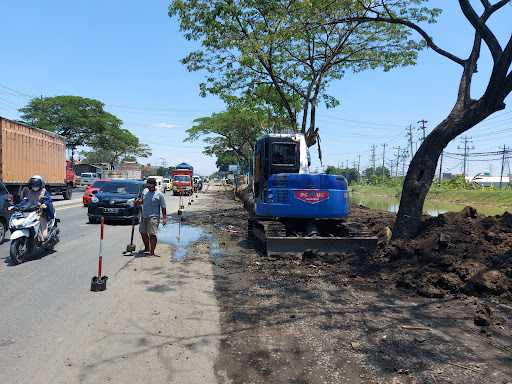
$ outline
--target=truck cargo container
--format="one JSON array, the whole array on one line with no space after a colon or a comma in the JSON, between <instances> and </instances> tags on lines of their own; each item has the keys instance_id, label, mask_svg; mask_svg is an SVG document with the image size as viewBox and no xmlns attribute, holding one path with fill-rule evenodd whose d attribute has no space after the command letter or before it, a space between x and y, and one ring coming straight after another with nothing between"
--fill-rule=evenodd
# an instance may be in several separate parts
<instances>
[{"instance_id":1,"label":"truck cargo container","mask_svg":"<svg viewBox=\"0 0 512 384\"><path fill-rule=\"evenodd\" d=\"M44 178L47 189L53 194L61 194L66 200L71 199L75 178L71 163L66 161L66 150L65 141L63 137L54 133L34 128L24 124L0 117L0 178L16 201L25 196L28 191L27 182L32 175L40 175Z\"/></svg>"}]
</instances>

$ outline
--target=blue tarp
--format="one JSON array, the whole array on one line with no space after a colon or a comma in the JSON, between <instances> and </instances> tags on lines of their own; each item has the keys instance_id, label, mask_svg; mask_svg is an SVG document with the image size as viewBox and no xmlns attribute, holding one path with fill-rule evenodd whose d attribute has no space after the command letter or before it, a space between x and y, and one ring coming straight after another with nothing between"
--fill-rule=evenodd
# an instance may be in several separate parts
<instances>
[{"instance_id":1,"label":"blue tarp","mask_svg":"<svg viewBox=\"0 0 512 384\"><path fill-rule=\"evenodd\" d=\"M176 169L188 169L193 171L193 167L190 164L186 163L181 163L176 166Z\"/></svg>"}]
</instances>

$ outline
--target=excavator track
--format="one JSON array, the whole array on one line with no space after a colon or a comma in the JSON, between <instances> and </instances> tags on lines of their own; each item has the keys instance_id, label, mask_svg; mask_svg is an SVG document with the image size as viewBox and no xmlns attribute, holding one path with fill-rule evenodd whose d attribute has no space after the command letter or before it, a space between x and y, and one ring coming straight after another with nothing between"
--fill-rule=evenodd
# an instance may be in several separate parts
<instances>
[{"instance_id":1,"label":"excavator track","mask_svg":"<svg viewBox=\"0 0 512 384\"><path fill-rule=\"evenodd\" d=\"M340 252L357 251L374 252L377 246L377 237L371 235L369 231L360 225L353 223L333 223L333 232L327 234L323 233L310 236L304 234L291 231L289 227L291 227L280 221L268 220L259 220L251 218L248 223L248 238L255 240L259 250L263 253L269 255L277 255L283 253L299 253L308 250L319 252L334 253ZM339 235L343 233L343 237Z\"/></svg>"}]
</instances>

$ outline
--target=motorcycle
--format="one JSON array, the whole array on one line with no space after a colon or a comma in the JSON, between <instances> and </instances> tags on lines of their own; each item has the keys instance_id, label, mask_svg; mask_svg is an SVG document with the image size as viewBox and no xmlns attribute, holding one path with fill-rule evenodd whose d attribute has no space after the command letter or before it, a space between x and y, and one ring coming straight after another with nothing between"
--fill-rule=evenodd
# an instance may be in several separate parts
<instances>
[{"instance_id":1,"label":"motorcycle","mask_svg":"<svg viewBox=\"0 0 512 384\"><path fill-rule=\"evenodd\" d=\"M22 263L37 249L49 251L53 250L55 246L60 240L60 231L58 227L59 218L55 217L48 222L48 234L46 240L43 241L39 240L40 219L44 206L13 206L9 208L13 211L9 223L9 227L11 232L10 241L10 257L12 264L16 265Z\"/></svg>"}]
</instances>

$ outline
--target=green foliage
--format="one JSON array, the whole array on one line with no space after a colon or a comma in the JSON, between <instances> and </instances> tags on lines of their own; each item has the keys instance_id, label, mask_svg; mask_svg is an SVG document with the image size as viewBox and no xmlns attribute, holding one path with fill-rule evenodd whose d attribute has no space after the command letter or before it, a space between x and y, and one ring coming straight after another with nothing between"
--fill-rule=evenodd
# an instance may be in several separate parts
<instances>
[{"instance_id":1,"label":"green foliage","mask_svg":"<svg viewBox=\"0 0 512 384\"><path fill-rule=\"evenodd\" d=\"M41 129L54 132L65 137L67 146L74 149L79 146L86 146L93 150L81 152L87 162L96 163L108 163L113 165L119 162L122 158L127 156L133 159L137 157L148 157L151 153L149 147L140 143L138 138L126 129L121 128L122 121L112 114L105 111L103 103L97 100L75 96L58 96L54 97L44 97L31 99L25 107L20 109L22 119L31 125Z\"/></svg>"},{"instance_id":2,"label":"green foliage","mask_svg":"<svg viewBox=\"0 0 512 384\"><path fill-rule=\"evenodd\" d=\"M97 100L75 96L57 96L55 97L44 97L31 99L27 105L19 110L21 114L21 118L29 124L38 128L54 132L65 137L67 145L72 148L82 145L86 146L90 145L102 134L108 129L118 127L122 124L120 119L103 110L104 104Z\"/></svg>"},{"instance_id":3,"label":"green foliage","mask_svg":"<svg viewBox=\"0 0 512 384\"><path fill-rule=\"evenodd\" d=\"M368 183L377 184L390 179L390 173L389 169L385 167L380 166L375 168L375 169L371 167L364 170L363 173L364 178L366 179Z\"/></svg>"},{"instance_id":4,"label":"green foliage","mask_svg":"<svg viewBox=\"0 0 512 384\"><path fill-rule=\"evenodd\" d=\"M243 170L247 170L251 161L251 152L257 137L266 130L264 128L267 123L264 115L250 110L246 108L237 108L233 107L224 112L216 113L208 117L203 117L199 118L194 121L195 125L187 130L188 137L184 141L194 141L202 138L206 146L203 152L207 155L217 157L217 166L229 164L239 164Z\"/></svg>"},{"instance_id":5,"label":"green foliage","mask_svg":"<svg viewBox=\"0 0 512 384\"><path fill-rule=\"evenodd\" d=\"M234 151L230 151L229 150L222 152L218 152L216 155L217 159L216 161L216 165L219 170L224 172L228 170L228 166L234 164L238 164L238 159ZM244 171L246 170L245 168Z\"/></svg>"},{"instance_id":6,"label":"green foliage","mask_svg":"<svg viewBox=\"0 0 512 384\"><path fill-rule=\"evenodd\" d=\"M109 127L92 141L90 145L93 149L93 153L97 152L106 156L107 160L105 161L112 165L119 163L124 157L129 156L133 158L140 157L146 158L151 155L151 150L147 145L140 143L138 137L132 134L129 130L118 127Z\"/></svg>"},{"instance_id":7,"label":"green foliage","mask_svg":"<svg viewBox=\"0 0 512 384\"><path fill-rule=\"evenodd\" d=\"M468 183L462 175L458 175L453 178L449 180L442 181L440 185L438 183L437 187L440 189L457 190L460 190L480 189L482 188L471 183Z\"/></svg>"},{"instance_id":8,"label":"green foliage","mask_svg":"<svg viewBox=\"0 0 512 384\"><path fill-rule=\"evenodd\" d=\"M156 173L157 176L168 176L169 174L169 169L166 167L161 166L157 168Z\"/></svg>"},{"instance_id":9,"label":"green foliage","mask_svg":"<svg viewBox=\"0 0 512 384\"><path fill-rule=\"evenodd\" d=\"M326 169L325 173L327 174L338 175L343 175L347 180L349 184L353 184L353 183L358 181L359 179L359 174L356 168L340 168L332 166L328 166Z\"/></svg>"},{"instance_id":10,"label":"green foliage","mask_svg":"<svg viewBox=\"0 0 512 384\"><path fill-rule=\"evenodd\" d=\"M309 118L308 143L313 144L317 141L316 108L321 99L329 109L339 105L339 99L327 93L329 82L343 78L345 74L380 68L387 71L394 67L415 64L418 49L423 48L423 44L410 39L411 31L403 26L384 23L360 23L347 19L366 14L364 3L359 0L338 0L280 1L242 0L235 2L227 2L223 0L173 0L169 8L169 16L178 16L181 29L188 40L198 41L202 46L199 50L189 53L182 61L190 71L206 71L207 77L200 87L202 96L210 93L218 95L225 99L233 95L237 96L263 85L274 88L279 103L286 114L289 128L298 130L297 116L302 115L301 131L305 134ZM382 0L382 4L391 12L408 12L412 18L434 20L436 15L430 10L419 6L426 0Z\"/></svg>"}]
</instances>

